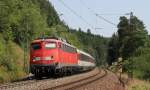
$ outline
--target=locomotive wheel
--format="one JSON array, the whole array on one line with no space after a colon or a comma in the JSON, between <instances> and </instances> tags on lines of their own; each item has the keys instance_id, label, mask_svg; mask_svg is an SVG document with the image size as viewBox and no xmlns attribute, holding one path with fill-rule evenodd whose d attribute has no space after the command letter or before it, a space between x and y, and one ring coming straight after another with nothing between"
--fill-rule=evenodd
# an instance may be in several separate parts
<instances>
[{"instance_id":1,"label":"locomotive wheel","mask_svg":"<svg viewBox=\"0 0 150 90\"><path fill-rule=\"evenodd\" d=\"M56 78L58 77L59 73L56 69L55 69L51 71L51 77Z\"/></svg>"},{"instance_id":2,"label":"locomotive wheel","mask_svg":"<svg viewBox=\"0 0 150 90\"><path fill-rule=\"evenodd\" d=\"M63 69L64 76L67 76L67 68L65 66Z\"/></svg>"},{"instance_id":3,"label":"locomotive wheel","mask_svg":"<svg viewBox=\"0 0 150 90\"><path fill-rule=\"evenodd\" d=\"M73 68L71 66L70 71L70 75L74 74L73 73Z\"/></svg>"},{"instance_id":4,"label":"locomotive wheel","mask_svg":"<svg viewBox=\"0 0 150 90\"><path fill-rule=\"evenodd\" d=\"M55 70L51 70L51 72L50 76L54 78L55 76Z\"/></svg>"},{"instance_id":5,"label":"locomotive wheel","mask_svg":"<svg viewBox=\"0 0 150 90\"><path fill-rule=\"evenodd\" d=\"M67 71L68 76L69 75L72 75L73 73L72 72L72 68L70 66Z\"/></svg>"},{"instance_id":6,"label":"locomotive wheel","mask_svg":"<svg viewBox=\"0 0 150 90\"><path fill-rule=\"evenodd\" d=\"M42 76L38 74L39 75L35 74L35 78L38 79L42 79Z\"/></svg>"},{"instance_id":7,"label":"locomotive wheel","mask_svg":"<svg viewBox=\"0 0 150 90\"><path fill-rule=\"evenodd\" d=\"M63 75L63 68L60 68L59 73L59 77L62 77Z\"/></svg>"},{"instance_id":8,"label":"locomotive wheel","mask_svg":"<svg viewBox=\"0 0 150 90\"><path fill-rule=\"evenodd\" d=\"M36 80L37 79L41 79L42 77L39 71L40 70L36 70L35 75Z\"/></svg>"}]
</instances>

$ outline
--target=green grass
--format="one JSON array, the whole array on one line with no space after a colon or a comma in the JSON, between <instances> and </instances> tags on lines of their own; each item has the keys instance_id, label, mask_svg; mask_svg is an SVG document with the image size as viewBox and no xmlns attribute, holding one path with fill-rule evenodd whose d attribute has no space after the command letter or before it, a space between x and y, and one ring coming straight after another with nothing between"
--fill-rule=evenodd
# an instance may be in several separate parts
<instances>
[{"instance_id":1,"label":"green grass","mask_svg":"<svg viewBox=\"0 0 150 90\"><path fill-rule=\"evenodd\" d=\"M22 49L16 44L10 41L7 46L6 46L4 41L1 35L0 36L0 83L11 82L11 81L16 80L22 78L26 75L25 71L23 70L24 66L24 56L23 58L24 53ZM6 47L8 51L6 53ZM28 62L27 60L26 62Z\"/></svg>"},{"instance_id":2,"label":"green grass","mask_svg":"<svg viewBox=\"0 0 150 90\"><path fill-rule=\"evenodd\" d=\"M146 82L148 81L134 79L132 82L131 81L127 88L127 90L150 90L150 82Z\"/></svg>"}]
</instances>

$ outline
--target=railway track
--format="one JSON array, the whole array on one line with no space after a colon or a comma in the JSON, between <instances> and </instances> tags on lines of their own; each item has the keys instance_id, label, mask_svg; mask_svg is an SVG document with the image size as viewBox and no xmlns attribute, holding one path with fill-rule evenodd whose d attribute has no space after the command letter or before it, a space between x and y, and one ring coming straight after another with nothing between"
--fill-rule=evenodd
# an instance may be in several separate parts
<instances>
[{"instance_id":1,"label":"railway track","mask_svg":"<svg viewBox=\"0 0 150 90\"><path fill-rule=\"evenodd\" d=\"M58 86L55 86L50 88L44 89L47 90L73 90L83 86L94 82L106 76L107 74L107 70L104 69L103 72L102 76L100 71L94 75L93 75L89 77L84 78L79 80L68 83L63 84Z\"/></svg>"},{"instance_id":2,"label":"railway track","mask_svg":"<svg viewBox=\"0 0 150 90\"><path fill-rule=\"evenodd\" d=\"M80 75L80 73L77 80L75 79L76 75L73 76L73 77L75 78L71 78L72 76L71 76L69 77L60 78L56 79L52 79L36 80L31 80L23 81L12 83L11 83L0 85L0 90L72 90L78 88L76 87L80 87L88 84L97 80L106 76L107 75L107 71L106 70L102 70L98 72L95 72L95 73L88 76L87 77L86 73L82 75ZM81 76L83 77L84 78L81 78ZM86 76L84 77L82 76ZM80 77L80 80L79 78ZM62 83L63 82L65 83Z\"/></svg>"}]
</instances>

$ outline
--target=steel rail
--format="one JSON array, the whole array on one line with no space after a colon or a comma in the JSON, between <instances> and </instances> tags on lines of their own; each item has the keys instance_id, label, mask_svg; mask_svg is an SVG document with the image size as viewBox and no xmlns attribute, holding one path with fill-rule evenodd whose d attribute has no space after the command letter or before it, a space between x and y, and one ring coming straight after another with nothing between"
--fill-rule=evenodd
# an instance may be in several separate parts
<instances>
[{"instance_id":1,"label":"steel rail","mask_svg":"<svg viewBox=\"0 0 150 90\"><path fill-rule=\"evenodd\" d=\"M78 88L91 83L93 82L96 81L104 77L107 75L107 70L104 70L105 73L103 75L100 75L101 72L99 71L99 72L91 76L79 80L81 80L73 81L73 82L65 83L65 84L62 84L57 86L51 87L51 88L48 88L44 90L55 90L55 89L59 90L60 88L63 88L63 90L72 90ZM89 80L90 81L84 82L85 80ZM81 85L80 82L83 82ZM73 85L73 84L77 84L77 85ZM65 87L69 87L69 88L65 88ZM92 80L89 80L89 79L92 79ZM99 74L100 76L98 76ZM93 79L93 78L95 78ZM98 77L97 76L98 76ZM70 86L70 87L69 86Z\"/></svg>"}]
</instances>

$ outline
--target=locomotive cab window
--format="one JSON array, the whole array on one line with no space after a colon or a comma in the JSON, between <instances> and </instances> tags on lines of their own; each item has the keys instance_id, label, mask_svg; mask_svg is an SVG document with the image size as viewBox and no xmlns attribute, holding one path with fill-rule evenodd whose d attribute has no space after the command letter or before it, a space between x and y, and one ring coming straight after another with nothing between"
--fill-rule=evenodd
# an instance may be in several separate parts
<instances>
[{"instance_id":1,"label":"locomotive cab window","mask_svg":"<svg viewBox=\"0 0 150 90\"><path fill-rule=\"evenodd\" d=\"M37 43L35 44L33 44L32 47L33 50L37 50L41 49L41 45Z\"/></svg>"},{"instance_id":2,"label":"locomotive cab window","mask_svg":"<svg viewBox=\"0 0 150 90\"><path fill-rule=\"evenodd\" d=\"M46 49L51 49L56 48L56 43L46 43L45 46Z\"/></svg>"}]
</instances>

